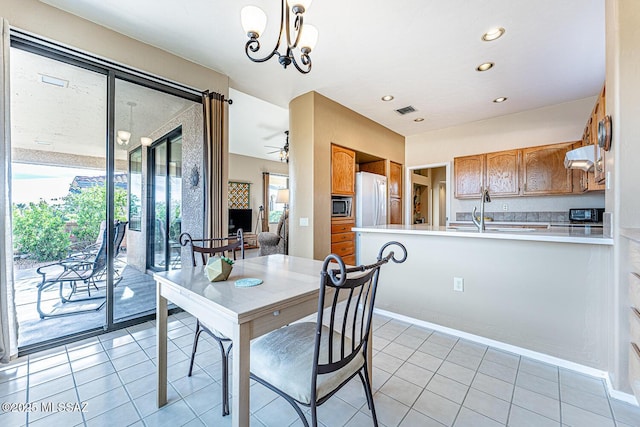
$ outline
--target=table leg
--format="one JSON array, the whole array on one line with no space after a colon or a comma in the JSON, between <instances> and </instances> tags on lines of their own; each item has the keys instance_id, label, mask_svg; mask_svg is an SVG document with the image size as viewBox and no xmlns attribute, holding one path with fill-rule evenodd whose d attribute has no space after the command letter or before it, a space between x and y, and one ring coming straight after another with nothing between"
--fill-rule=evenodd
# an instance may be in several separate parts
<instances>
[{"instance_id":1,"label":"table leg","mask_svg":"<svg viewBox=\"0 0 640 427\"><path fill-rule=\"evenodd\" d=\"M167 306L167 299L161 296L161 284L157 282L156 289L157 302L156 313L156 337L157 359L157 403L158 409L167 403L167 317L168 313Z\"/></svg>"},{"instance_id":2,"label":"table leg","mask_svg":"<svg viewBox=\"0 0 640 427\"><path fill-rule=\"evenodd\" d=\"M250 370L250 325L247 323L234 326L233 341L232 394L233 393L231 416L232 414L232 427L248 427L250 416L250 380L249 376Z\"/></svg>"}]
</instances>

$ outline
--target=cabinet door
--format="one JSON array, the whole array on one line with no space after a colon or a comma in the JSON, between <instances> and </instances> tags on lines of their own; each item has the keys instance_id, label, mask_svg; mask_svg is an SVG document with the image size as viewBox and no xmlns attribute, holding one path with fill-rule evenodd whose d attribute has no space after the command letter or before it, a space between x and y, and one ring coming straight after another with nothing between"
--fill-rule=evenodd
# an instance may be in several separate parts
<instances>
[{"instance_id":1,"label":"cabinet door","mask_svg":"<svg viewBox=\"0 0 640 427\"><path fill-rule=\"evenodd\" d=\"M389 193L390 197L395 197L402 198L402 165L394 162L390 162L389 183Z\"/></svg>"},{"instance_id":2,"label":"cabinet door","mask_svg":"<svg viewBox=\"0 0 640 427\"><path fill-rule=\"evenodd\" d=\"M486 154L486 184L489 190L490 195L498 197L503 196L517 196L519 193L519 174L520 150L511 150Z\"/></svg>"},{"instance_id":3,"label":"cabinet door","mask_svg":"<svg viewBox=\"0 0 640 427\"><path fill-rule=\"evenodd\" d=\"M522 150L523 177L523 195L542 195L565 194L571 193L573 189L572 180L572 170L564 168L564 160L566 152L571 149L573 143L558 144L536 147L526 148Z\"/></svg>"},{"instance_id":4,"label":"cabinet door","mask_svg":"<svg viewBox=\"0 0 640 427\"><path fill-rule=\"evenodd\" d=\"M482 188L484 184L485 154L454 158L454 177L455 184L454 193L456 198L479 198L482 192Z\"/></svg>"},{"instance_id":5,"label":"cabinet door","mask_svg":"<svg viewBox=\"0 0 640 427\"><path fill-rule=\"evenodd\" d=\"M332 154L331 172L332 176L332 194L355 195L355 152L338 146L333 145L331 146Z\"/></svg>"},{"instance_id":6,"label":"cabinet door","mask_svg":"<svg viewBox=\"0 0 640 427\"><path fill-rule=\"evenodd\" d=\"M389 221L390 224L403 224L402 217L402 198L397 198L391 197L389 207L390 212Z\"/></svg>"}]
</instances>

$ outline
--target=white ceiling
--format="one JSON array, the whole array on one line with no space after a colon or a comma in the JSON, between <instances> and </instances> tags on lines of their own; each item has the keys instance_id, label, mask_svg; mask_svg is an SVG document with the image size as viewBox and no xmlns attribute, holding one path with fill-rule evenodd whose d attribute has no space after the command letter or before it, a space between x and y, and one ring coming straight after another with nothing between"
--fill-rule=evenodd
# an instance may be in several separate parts
<instances>
[{"instance_id":1,"label":"white ceiling","mask_svg":"<svg viewBox=\"0 0 640 427\"><path fill-rule=\"evenodd\" d=\"M271 49L276 36L279 1L273 0L135 0L41 0L49 4L228 75L233 89L268 102L254 101L238 92L232 92L233 105L230 110L231 145L250 142L252 155L257 155L256 146L283 145L283 138L264 139L285 130L287 124L274 117L284 113L292 98L314 90L405 136L592 96L600 91L605 75L604 0L404 0L400 2L377 0L315 0L305 16L306 22L313 23L320 31L318 46L312 53L313 70L305 76L290 68L284 71L275 58L265 63L252 63L243 52L246 39L240 24L240 9L247 4L256 4L267 12L269 22L261 40L265 49ZM506 28L506 35L493 42L481 42L481 35L495 25ZM273 118L255 110L243 111L244 104L276 105ZM496 64L493 69L483 73L475 71L476 66L487 60ZM405 116L398 115L393 109L413 105L418 111ZM395 95L394 101L385 103L379 100L385 94ZM507 102L496 104L491 101L500 96L509 97ZM252 135L242 135L248 127L258 131ZM422 123L413 122L415 117L425 117Z\"/></svg>"}]
</instances>

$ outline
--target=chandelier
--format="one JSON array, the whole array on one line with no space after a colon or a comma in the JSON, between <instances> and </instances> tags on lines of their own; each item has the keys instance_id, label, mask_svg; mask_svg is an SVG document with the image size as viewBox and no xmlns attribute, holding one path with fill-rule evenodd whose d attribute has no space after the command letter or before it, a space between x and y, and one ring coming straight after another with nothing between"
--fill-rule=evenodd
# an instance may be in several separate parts
<instances>
[{"instance_id":1,"label":"chandelier","mask_svg":"<svg viewBox=\"0 0 640 427\"><path fill-rule=\"evenodd\" d=\"M261 47L259 38L266 26L267 17L264 11L256 6L245 6L241 12L241 19L243 28L249 38L245 46L245 51L250 60L254 62L264 62L277 55L279 63L286 69L292 63L299 72L305 74L310 72L312 64L309 54L315 46L318 36L318 31L313 25L303 24L303 15L310 5L312 0L293 0L294 4L290 6L288 0L281 0L280 28L277 42L272 52L261 58L252 57L252 53L258 52ZM284 54L280 53L282 38L286 37L286 50ZM293 54L299 46L299 61ZM293 18L293 33L291 29L291 22Z\"/></svg>"}]
</instances>

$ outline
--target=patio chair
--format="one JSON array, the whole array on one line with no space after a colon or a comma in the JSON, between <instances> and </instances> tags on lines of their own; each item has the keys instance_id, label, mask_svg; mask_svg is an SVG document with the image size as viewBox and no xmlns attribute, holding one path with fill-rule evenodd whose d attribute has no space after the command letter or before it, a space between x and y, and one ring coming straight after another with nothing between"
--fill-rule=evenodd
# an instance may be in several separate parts
<instances>
[{"instance_id":1,"label":"patio chair","mask_svg":"<svg viewBox=\"0 0 640 427\"><path fill-rule=\"evenodd\" d=\"M103 275L106 268L106 241L107 229L104 230L102 242L92 259L86 259L70 258L38 268L37 273L41 275L42 279L37 288L37 303L36 308L41 319L62 315L75 314L82 312L96 311L101 308L104 304L100 305L96 308L86 309L70 312L65 312L58 314L51 312L47 313L43 311L41 305L43 292L50 288L57 286L59 287L59 296L62 303L82 301L105 298L101 296L97 297L91 297L90 290L91 285L98 289L95 282ZM86 284L88 297L79 299L71 299L77 290L78 283L82 283ZM68 294L64 294L65 284L69 287Z\"/></svg>"},{"instance_id":2,"label":"patio chair","mask_svg":"<svg viewBox=\"0 0 640 427\"><path fill-rule=\"evenodd\" d=\"M244 242L242 229L239 229L236 235L226 238L194 239L187 233L182 233L179 238L181 246L189 246L192 263L195 268L197 264L195 253L199 253L202 264L206 264L207 258L218 254L236 259L236 253L239 249L241 259L244 259ZM229 415L228 377L228 367L229 355L232 348L232 340L215 329L210 325L205 325L197 318L196 327L188 375L190 377L192 373L198 341L201 333L205 332L211 336L219 345L222 361L222 416Z\"/></svg>"},{"instance_id":3,"label":"patio chair","mask_svg":"<svg viewBox=\"0 0 640 427\"><path fill-rule=\"evenodd\" d=\"M106 225L107 221L103 220L100 225L99 231L96 238L95 242L89 243L85 241L73 243L69 248L68 253L68 258L85 259L93 257L100 247L102 243L104 234L106 229Z\"/></svg>"},{"instance_id":4,"label":"patio chair","mask_svg":"<svg viewBox=\"0 0 640 427\"><path fill-rule=\"evenodd\" d=\"M361 380L373 421L373 426L378 426L368 369L368 343L380 268L390 260L400 264L405 261L407 254L405 247L397 242L387 242L379 251L376 263L347 268L339 255L331 254L326 257L322 268L317 318L316 322L304 322L294 323L271 332L256 339L251 344L250 377L280 395L295 409L305 427L309 424L299 405L310 408L312 425L317 427L317 407L326 401L357 375ZM391 245L398 246L403 252L401 260L392 251L383 257L384 251ZM338 263L338 269L330 267L330 263ZM325 319L325 302L329 304Z\"/></svg>"}]
</instances>

